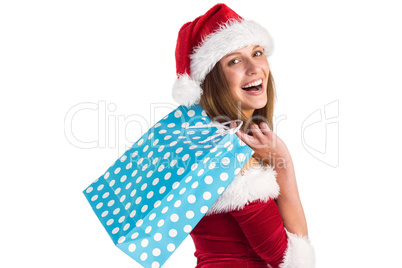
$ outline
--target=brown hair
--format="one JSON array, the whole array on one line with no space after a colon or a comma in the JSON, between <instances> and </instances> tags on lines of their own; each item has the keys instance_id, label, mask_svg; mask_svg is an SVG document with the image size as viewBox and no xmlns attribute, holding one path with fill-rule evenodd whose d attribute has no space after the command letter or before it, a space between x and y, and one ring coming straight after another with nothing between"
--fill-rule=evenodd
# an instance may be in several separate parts
<instances>
[{"instance_id":1,"label":"brown hair","mask_svg":"<svg viewBox=\"0 0 402 268\"><path fill-rule=\"evenodd\" d=\"M232 96L222 68L219 62L217 62L213 69L206 75L205 79L201 85L203 92L200 99L200 105L205 111L210 119L220 122L241 119L243 122L242 130L247 133L248 127L254 123L258 124L261 122L266 122L272 132L273 130L273 113L276 100L276 91L273 77L270 70L266 91L267 93L267 104L262 108L255 110L251 118L247 118L242 112L240 108Z\"/></svg>"}]
</instances>

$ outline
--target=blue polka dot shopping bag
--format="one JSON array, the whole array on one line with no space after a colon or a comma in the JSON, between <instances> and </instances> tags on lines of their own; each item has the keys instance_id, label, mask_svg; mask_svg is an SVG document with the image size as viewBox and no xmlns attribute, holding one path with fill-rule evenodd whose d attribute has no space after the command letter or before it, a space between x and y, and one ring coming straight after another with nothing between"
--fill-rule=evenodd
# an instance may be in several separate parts
<instances>
[{"instance_id":1,"label":"blue polka dot shopping bag","mask_svg":"<svg viewBox=\"0 0 402 268\"><path fill-rule=\"evenodd\" d=\"M101 176L83 191L94 212L113 241L120 249L144 267L161 267L183 241L234 178L249 159L254 151L239 139L235 133L240 128L231 129L227 126L229 122L220 124L210 119L198 103L190 108L180 106L154 125Z\"/></svg>"}]
</instances>

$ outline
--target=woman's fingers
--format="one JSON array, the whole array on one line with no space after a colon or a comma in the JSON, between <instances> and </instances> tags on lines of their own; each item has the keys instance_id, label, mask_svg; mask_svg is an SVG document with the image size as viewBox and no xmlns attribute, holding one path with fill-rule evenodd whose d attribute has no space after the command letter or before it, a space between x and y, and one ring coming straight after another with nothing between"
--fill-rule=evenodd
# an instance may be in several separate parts
<instances>
[{"instance_id":1,"label":"woman's fingers","mask_svg":"<svg viewBox=\"0 0 402 268\"><path fill-rule=\"evenodd\" d=\"M270 129L268 126L265 122L260 122L260 127L256 124L254 124L250 125L249 130L249 134L244 132L240 130L236 132L237 136L244 142L251 147L256 148L263 148L267 146L268 137L268 133L272 131ZM237 125L235 121L231 121L231 128L236 127Z\"/></svg>"},{"instance_id":2,"label":"woman's fingers","mask_svg":"<svg viewBox=\"0 0 402 268\"><path fill-rule=\"evenodd\" d=\"M236 133L236 134L239 138L241 140L245 143L251 147L255 146L252 144L255 143L255 138L252 136L245 133L241 130L239 129ZM231 126L232 127L236 127L237 125L236 123L232 121Z\"/></svg>"},{"instance_id":3,"label":"woman's fingers","mask_svg":"<svg viewBox=\"0 0 402 268\"><path fill-rule=\"evenodd\" d=\"M265 140L264 133L262 132L262 128L261 130L258 125L254 124L250 126L250 130L251 130L253 134L253 138L254 137L260 141L260 143L261 143L265 142L266 138Z\"/></svg>"},{"instance_id":4,"label":"woman's fingers","mask_svg":"<svg viewBox=\"0 0 402 268\"><path fill-rule=\"evenodd\" d=\"M244 139L243 135L244 135L241 130L239 130L236 132L235 133L238 137L238 138L244 142L245 142Z\"/></svg>"},{"instance_id":5,"label":"woman's fingers","mask_svg":"<svg viewBox=\"0 0 402 268\"><path fill-rule=\"evenodd\" d=\"M268 123L262 122L260 124L260 129L262 130L263 134L269 133L271 131L268 125L266 124Z\"/></svg>"}]
</instances>

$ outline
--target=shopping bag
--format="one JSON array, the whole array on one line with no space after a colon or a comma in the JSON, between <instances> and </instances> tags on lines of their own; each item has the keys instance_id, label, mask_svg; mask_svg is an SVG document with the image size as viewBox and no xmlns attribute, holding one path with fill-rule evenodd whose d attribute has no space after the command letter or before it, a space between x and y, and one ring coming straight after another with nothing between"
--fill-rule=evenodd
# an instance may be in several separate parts
<instances>
[{"instance_id":1,"label":"shopping bag","mask_svg":"<svg viewBox=\"0 0 402 268\"><path fill-rule=\"evenodd\" d=\"M210 120L200 105L194 105L190 108L180 106L154 125L101 176L83 191L93 210L116 246L144 267L161 267L201 219L250 158L254 151L238 138L235 133L241 125L232 129L227 126L231 122L219 123Z\"/></svg>"}]
</instances>

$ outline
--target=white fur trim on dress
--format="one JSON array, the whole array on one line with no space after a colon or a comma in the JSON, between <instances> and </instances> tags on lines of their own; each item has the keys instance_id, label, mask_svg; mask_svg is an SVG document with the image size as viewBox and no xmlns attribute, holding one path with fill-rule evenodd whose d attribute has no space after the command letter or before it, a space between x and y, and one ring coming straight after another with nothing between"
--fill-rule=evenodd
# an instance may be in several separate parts
<instances>
[{"instance_id":1,"label":"white fur trim on dress","mask_svg":"<svg viewBox=\"0 0 402 268\"><path fill-rule=\"evenodd\" d=\"M251 202L257 200L267 201L272 198L273 199L277 198L279 194L279 186L276 180L277 173L272 166L263 167L259 165L257 166L253 166L246 170L244 174L239 173L220 196L207 212L206 215L209 215L242 209L246 205Z\"/></svg>"},{"instance_id":2,"label":"white fur trim on dress","mask_svg":"<svg viewBox=\"0 0 402 268\"><path fill-rule=\"evenodd\" d=\"M308 237L294 234L289 232L285 228L288 239L288 246L285 253L283 261L279 266L281 268L315 268L315 254L314 249Z\"/></svg>"}]
</instances>

